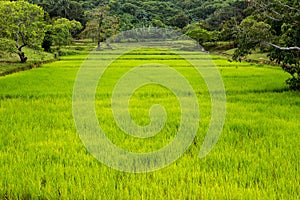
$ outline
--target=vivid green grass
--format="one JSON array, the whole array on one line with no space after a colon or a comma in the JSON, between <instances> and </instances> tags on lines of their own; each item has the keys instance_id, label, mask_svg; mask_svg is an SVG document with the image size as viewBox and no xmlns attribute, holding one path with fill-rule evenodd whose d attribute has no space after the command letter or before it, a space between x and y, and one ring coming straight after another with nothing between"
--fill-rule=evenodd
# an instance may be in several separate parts
<instances>
[{"instance_id":1,"label":"vivid green grass","mask_svg":"<svg viewBox=\"0 0 300 200\"><path fill-rule=\"evenodd\" d=\"M52 60L54 59L54 55L50 53L43 52L38 50L34 50L29 48L24 48L23 51L28 59L26 63L20 63L20 59L17 54L6 54L2 52L0 52L1 53L0 58L0 74L1 74L5 72L12 71L19 68L22 68L34 65L35 64L42 61Z\"/></svg>"},{"instance_id":2,"label":"vivid green grass","mask_svg":"<svg viewBox=\"0 0 300 200\"><path fill-rule=\"evenodd\" d=\"M48 61L56 59L54 54L62 54L62 59L64 59L64 56L71 55L75 55L77 56L82 54L84 58L95 46L95 44L94 44L89 41L82 41L80 42L73 42L71 45L62 47L52 47L53 53L50 53L39 50L35 50L28 48L23 48L23 51L28 59L26 63L20 63L20 59L17 54L9 54L1 52L0 57L0 74L7 72L12 72L15 70L32 66L42 61Z\"/></svg>"},{"instance_id":3,"label":"vivid green grass","mask_svg":"<svg viewBox=\"0 0 300 200\"><path fill-rule=\"evenodd\" d=\"M204 82L184 60L152 60L150 61L172 66L187 78L195 90L199 100L201 115L200 127L196 138L189 150L181 158L171 165L158 171L141 174L133 174L116 171L95 160L87 151L80 140L76 131L72 113L72 95L74 81L79 68L86 54L63 57L61 61L43 65L43 67L10 75L0 79L0 198L5 199L85 199L285 199L297 199L300 192L299 158L300 154L299 144L300 140L299 133L300 93L289 91L284 82L288 76L280 68L242 63L231 63L216 56L213 57L222 75L227 95L227 117L223 132L217 144L211 153L202 160L197 157L210 120L210 107L209 96ZM150 60L136 60L121 59L114 62L103 78L97 90L96 102L97 116L108 136L114 143L132 151L142 152L157 149L172 140L180 112L174 96L163 88L154 85L142 88L135 93L131 99L131 112L136 122L142 125L149 123L148 112L149 108L155 101L164 105L170 116L166 129L150 141L142 141L131 138L116 128L110 112L110 94L113 83L134 65L140 65ZM157 59L156 55L164 51L153 50L141 51L137 57L144 53L147 58ZM107 58L115 51L107 51ZM135 59L133 54L124 57ZM207 62L200 59L199 62Z\"/></svg>"},{"instance_id":4,"label":"vivid green grass","mask_svg":"<svg viewBox=\"0 0 300 200\"><path fill-rule=\"evenodd\" d=\"M255 51L250 54L246 56L246 58L252 60L252 61L263 62L270 62L270 60L268 56L267 57L267 53L262 53L258 50ZM224 52L229 55L233 55L235 50L237 49L231 49Z\"/></svg>"}]
</instances>

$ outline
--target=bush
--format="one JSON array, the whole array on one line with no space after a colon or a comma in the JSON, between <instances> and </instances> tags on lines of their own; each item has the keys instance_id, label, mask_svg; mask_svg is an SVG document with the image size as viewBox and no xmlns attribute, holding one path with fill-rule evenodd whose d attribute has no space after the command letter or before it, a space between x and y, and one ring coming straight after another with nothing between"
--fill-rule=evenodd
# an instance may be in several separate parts
<instances>
[{"instance_id":1,"label":"bush","mask_svg":"<svg viewBox=\"0 0 300 200\"><path fill-rule=\"evenodd\" d=\"M299 92L300 88L300 80L294 77L289 79L285 82L290 86L290 88L293 90L298 90Z\"/></svg>"}]
</instances>

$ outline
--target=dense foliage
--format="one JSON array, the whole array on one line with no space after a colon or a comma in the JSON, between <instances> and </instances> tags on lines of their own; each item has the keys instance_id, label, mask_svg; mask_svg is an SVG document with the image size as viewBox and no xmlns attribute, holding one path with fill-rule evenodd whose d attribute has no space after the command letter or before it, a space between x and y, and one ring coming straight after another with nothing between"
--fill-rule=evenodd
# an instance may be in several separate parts
<instances>
[{"instance_id":1,"label":"dense foliage","mask_svg":"<svg viewBox=\"0 0 300 200\"><path fill-rule=\"evenodd\" d=\"M153 26L159 26L163 27L168 26L182 28L191 23L208 19L211 23L211 29L219 29L222 22L233 17L239 19L243 17L243 11L248 5L246 1L236 0L209 0L205 1L201 0L187 0L183 1L173 0L107 0L56 0L58 1L50 0L28 0L29 2L40 5L51 17L62 17L79 21L84 24L89 20L84 13L85 12L105 5L110 7L111 14L116 15L120 18L121 26L122 30L127 30L134 27Z\"/></svg>"},{"instance_id":2,"label":"dense foliage","mask_svg":"<svg viewBox=\"0 0 300 200\"><path fill-rule=\"evenodd\" d=\"M263 51L268 52L268 55L272 61L275 61L282 66L283 69L291 75L291 78L286 81L294 90L300 90L300 2L288 0L283 1L275 0L271 0L267 1L257 0L249 8L252 12L252 16L244 19L240 25L236 40L238 44L238 48L235 53L234 58L237 59L250 53L257 48L259 48Z\"/></svg>"},{"instance_id":3,"label":"dense foliage","mask_svg":"<svg viewBox=\"0 0 300 200\"><path fill-rule=\"evenodd\" d=\"M111 36L117 32L119 25L119 21L118 17L110 14L109 11L109 7L107 6L100 6L97 8L95 8L88 12L87 13L88 21L84 30L82 31L81 36L84 38L91 38L95 41L97 41L97 49L100 50L100 43L104 41L105 41L105 39Z\"/></svg>"},{"instance_id":4,"label":"dense foliage","mask_svg":"<svg viewBox=\"0 0 300 200\"><path fill-rule=\"evenodd\" d=\"M28 59L23 51L23 47L29 47L35 49L43 49L47 51L51 51L51 46L54 45L60 46L70 44L72 37L82 29L81 23L77 21L64 18L47 19L44 10L40 6L21 0L19 1L0 1L0 22L1 26L0 31L0 51L13 54L13 53L18 54L22 63L27 61Z\"/></svg>"},{"instance_id":5,"label":"dense foliage","mask_svg":"<svg viewBox=\"0 0 300 200\"><path fill-rule=\"evenodd\" d=\"M39 7L35 5L22 1L18 2L0 1L0 22L1 26L0 31L0 49L12 53L16 53L19 55L21 62L26 62L27 58L22 51L23 47L27 46L35 48L39 48L43 40L44 36L44 26L45 26L43 18L44 16L44 11ZM14 14L7 14L12 13Z\"/></svg>"},{"instance_id":6,"label":"dense foliage","mask_svg":"<svg viewBox=\"0 0 300 200\"><path fill-rule=\"evenodd\" d=\"M0 30L0 48L11 53L18 53L23 63L27 60L21 50L23 46L38 47L42 46L46 51L51 51L51 45L61 46L70 43L72 37L90 38L97 42L100 50L100 42L104 42L107 38L119 31L129 30L133 28L148 27L168 27L181 31L197 41L202 46L206 43L215 43L219 41L228 41L233 43L236 48L233 58L239 60L258 49L268 54L270 60L275 61L282 66L292 77L286 82L295 90L300 89L300 47L300 5L299 1L289 0L208 0L186 0L182 1L174 0L59 0L26 0L22 0L14 2L2 1L0 12L2 26ZM23 12L17 11L22 7L29 12ZM6 13L18 13L13 17ZM24 22L19 29L18 24L22 21ZM17 45L17 50L11 47ZM227 46L232 48L232 44Z\"/></svg>"}]
</instances>

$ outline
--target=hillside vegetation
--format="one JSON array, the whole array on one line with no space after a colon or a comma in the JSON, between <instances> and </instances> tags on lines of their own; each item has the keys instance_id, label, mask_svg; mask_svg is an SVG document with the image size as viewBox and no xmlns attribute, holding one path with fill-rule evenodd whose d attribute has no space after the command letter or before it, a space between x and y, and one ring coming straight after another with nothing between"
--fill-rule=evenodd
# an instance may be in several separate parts
<instances>
[{"instance_id":1,"label":"hillside vegetation","mask_svg":"<svg viewBox=\"0 0 300 200\"><path fill-rule=\"evenodd\" d=\"M57 50L62 46L70 44L72 38L80 39L87 38L97 42L98 50L102 49L100 42L105 42L107 38L120 32L137 28L153 27L164 28L171 28L182 32L195 40L207 50L227 50L236 48L232 58L236 60L245 60L250 53L263 53L272 61L281 66L285 72L289 73L290 77L286 82L293 90L299 90L300 86L300 43L300 19L300 5L298 1L285 0L281 1L277 0L268 1L258 0L253 1L231 0L220 1L216 0L191 0L177 1L173 0L153 1L143 1L105 0L101 1L63 0L28 0L29 4L24 1L0 1L0 19L2 26L0 33L0 51L19 55L21 62L26 62L28 58L22 50L25 46L50 52ZM15 18L5 13L17 13ZM32 12L19 12L21 7L26 10ZM227 45L217 45L221 42L227 42ZM21 20L22 28L17 28Z\"/></svg>"}]
</instances>

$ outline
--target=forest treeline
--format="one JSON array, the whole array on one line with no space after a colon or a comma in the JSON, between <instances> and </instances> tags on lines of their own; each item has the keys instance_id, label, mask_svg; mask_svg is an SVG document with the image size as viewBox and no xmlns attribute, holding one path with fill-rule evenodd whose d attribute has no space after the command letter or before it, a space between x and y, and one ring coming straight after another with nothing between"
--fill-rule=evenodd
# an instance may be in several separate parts
<instances>
[{"instance_id":1,"label":"forest treeline","mask_svg":"<svg viewBox=\"0 0 300 200\"><path fill-rule=\"evenodd\" d=\"M26 62L26 57L22 51L22 47L41 48L47 51L51 51L53 46L68 45L73 38L90 38L96 41L98 45L112 35L122 31L144 27L172 28L182 32L202 44L228 42L228 48L235 48L233 60L239 60L256 50L268 55L271 60L277 62L292 77L286 82L294 89L300 89L300 2L296 0L185 0L181 1L175 0L47 0L9 1L1 0L0 5L0 50L18 54L22 62ZM15 13L10 16L6 13Z\"/></svg>"},{"instance_id":2,"label":"forest treeline","mask_svg":"<svg viewBox=\"0 0 300 200\"><path fill-rule=\"evenodd\" d=\"M190 24L196 23L200 21L205 28L209 30L221 30L225 22L229 20L235 20L235 23L239 23L243 18L250 15L243 11L248 7L249 3L248 1L235 0L188 0L181 1L175 0L110 0L56 0L27 0L31 3L39 5L48 13L51 18L56 17L60 17L67 18L71 20L76 20L85 25L89 19L86 15L86 12L102 6L108 6L110 14L117 16L119 20L120 31L129 30L133 28L147 27L151 26L158 27L173 27L181 29Z\"/></svg>"}]
</instances>

